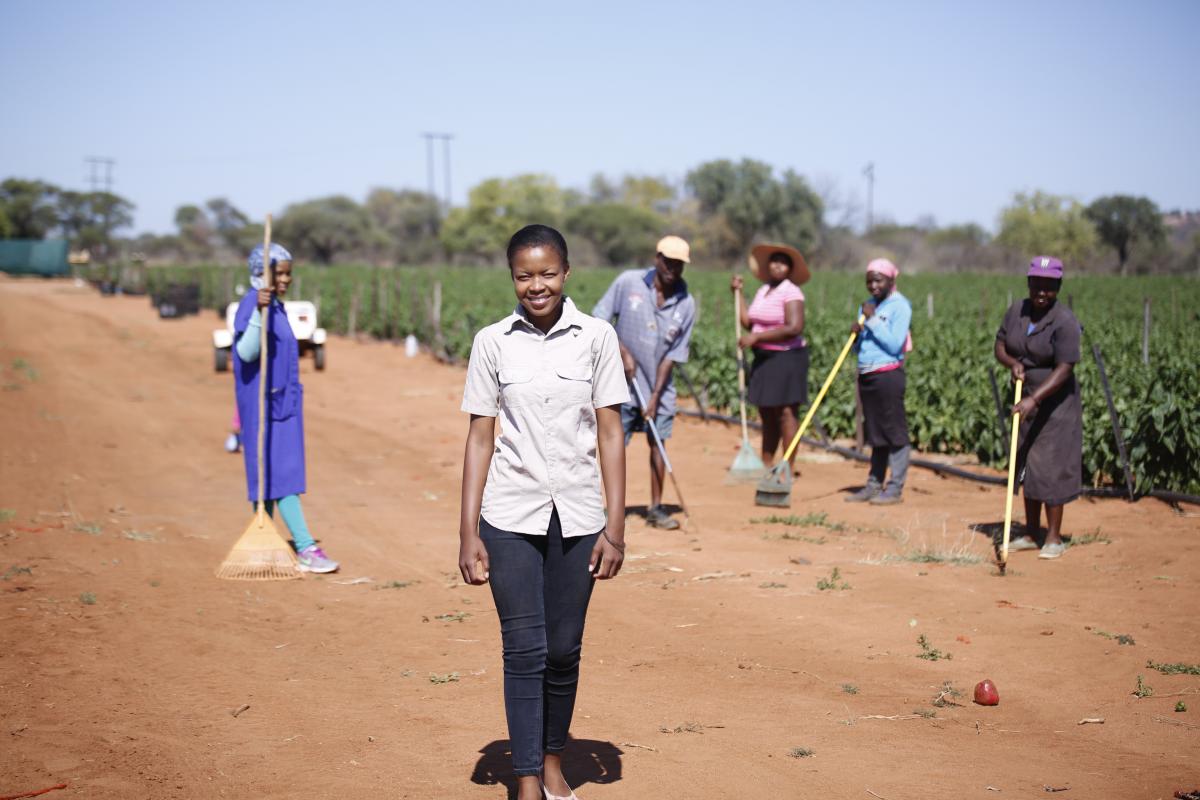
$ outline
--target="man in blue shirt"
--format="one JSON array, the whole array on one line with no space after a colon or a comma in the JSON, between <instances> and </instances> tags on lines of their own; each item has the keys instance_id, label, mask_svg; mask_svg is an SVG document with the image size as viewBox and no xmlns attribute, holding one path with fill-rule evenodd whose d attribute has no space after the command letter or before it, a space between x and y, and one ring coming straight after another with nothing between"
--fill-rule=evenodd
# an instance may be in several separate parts
<instances>
[{"instance_id":1,"label":"man in blue shirt","mask_svg":"<svg viewBox=\"0 0 1200 800\"><path fill-rule=\"evenodd\" d=\"M676 392L673 381L673 365L688 361L690 337L696 314L695 302L682 278L684 265L689 262L689 245L679 236L666 236L658 242L654 268L627 271L618 276L591 312L593 316L612 323L616 330L627 378L636 382L648 404L647 414L653 415L658 432L664 441L671 436L676 406ZM648 524L671 531L680 525L661 508L665 463L650 440L651 501L647 514ZM634 432L643 428L643 415L633 394L634 402L621 407L627 445Z\"/></svg>"}]
</instances>

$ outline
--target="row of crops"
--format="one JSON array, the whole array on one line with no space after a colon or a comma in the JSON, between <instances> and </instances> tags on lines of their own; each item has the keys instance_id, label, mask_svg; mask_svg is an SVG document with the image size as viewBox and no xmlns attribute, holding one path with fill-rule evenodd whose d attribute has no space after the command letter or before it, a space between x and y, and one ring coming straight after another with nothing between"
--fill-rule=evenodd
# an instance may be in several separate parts
<instances>
[{"instance_id":1,"label":"row of crops","mask_svg":"<svg viewBox=\"0 0 1200 800\"><path fill-rule=\"evenodd\" d=\"M1192 297L1200 287L1194 279L1082 277L1066 280L1060 300L1070 303L1084 327L1084 361L1076 368L1084 399L1084 472L1094 485L1123 484L1124 478L1091 345L1101 348L1139 492L1155 488L1200 494L1200 371L1190 336L1200 322ZM994 370L1004 399L1012 396L1008 376L991 357L995 333L1008 302L1025 294L1022 274L1010 276L934 275L901 276L898 286L914 305L914 352L909 355L907 407L914 445L926 452L974 454L982 463L1003 467L1007 449L1006 432L998 417L988 370ZM329 330L395 340L412 333L453 360L467 359L475 330L510 313L515 302L507 270L459 268L300 267L291 297L318 302L320 323ZM687 373L707 406L721 410L735 409L737 398L731 299L727 274L692 270L685 276L701 307ZM810 389L813 396L846 339L853 312L865 294L861 275L825 272L806 285L806 331L811 353ZM201 266L150 269L145 279L151 291L168 283L193 282L200 284L202 305L217 311L237 295L245 281L244 267ZM818 416L833 437L854 436L854 382L848 365L835 383ZM570 274L569 293L583 310L589 310L616 274L614 270L578 268ZM1142 363L1144 298L1151 303L1149 363Z\"/></svg>"}]
</instances>

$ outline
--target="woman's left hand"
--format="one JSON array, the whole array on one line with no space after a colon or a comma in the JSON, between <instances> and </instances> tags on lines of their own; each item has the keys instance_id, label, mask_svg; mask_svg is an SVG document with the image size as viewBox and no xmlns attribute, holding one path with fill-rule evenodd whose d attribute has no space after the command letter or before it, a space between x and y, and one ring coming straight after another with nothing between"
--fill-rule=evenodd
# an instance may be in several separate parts
<instances>
[{"instance_id":1,"label":"woman's left hand","mask_svg":"<svg viewBox=\"0 0 1200 800\"><path fill-rule=\"evenodd\" d=\"M1037 401L1031 396L1023 399L1018 403L1012 407L1012 414L1026 417L1032 415L1037 411L1038 405Z\"/></svg>"},{"instance_id":2,"label":"woman's left hand","mask_svg":"<svg viewBox=\"0 0 1200 800\"><path fill-rule=\"evenodd\" d=\"M608 536L613 536L613 541L624 547L623 535L618 536L615 532L604 531L599 536L591 554L589 565L589 570L595 578L602 580L610 579L616 577L620 570L624 559L624 552L609 541Z\"/></svg>"},{"instance_id":3,"label":"woman's left hand","mask_svg":"<svg viewBox=\"0 0 1200 800\"><path fill-rule=\"evenodd\" d=\"M738 341L739 347L744 348L753 348L758 340L757 334L753 333L749 333L741 336Z\"/></svg>"}]
</instances>

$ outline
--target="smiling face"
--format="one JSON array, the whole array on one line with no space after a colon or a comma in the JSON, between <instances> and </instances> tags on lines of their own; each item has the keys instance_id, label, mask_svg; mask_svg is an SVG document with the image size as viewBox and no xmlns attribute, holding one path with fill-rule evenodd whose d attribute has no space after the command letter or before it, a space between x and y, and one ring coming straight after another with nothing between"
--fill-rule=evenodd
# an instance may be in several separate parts
<instances>
[{"instance_id":1,"label":"smiling face","mask_svg":"<svg viewBox=\"0 0 1200 800\"><path fill-rule=\"evenodd\" d=\"M667 258L661 253L657 253L655 262L656 278L661 289L667 294L673 293L675 287L679 282L683 272L685 264L682 260Z\"/></svg>"},{"instance_id":2,"label":"smiling face","mask_svg":"<svg viewBox=\"0 0 1200 800\"><path fill-rule=\"evenodd\" d=\"M292 261L282 261L276 263L274 270L275 294L281 297L285 295L292 281Z\"/></svg>"},{"instance_id":3,"label":"smiling face","mask_svg":"<svg viewBox=\"0 0 1200 800\"><path fill-rule=\"evenodd\" d=\"M1031 276L1027 278L1030 300L1035 310L1041 312L1048 310L1055 302L1061 286L1061 279Z\"/></svg>"},{"instance_id":4,"label":"smiling face","mask_svg":"<svg viewBox=\"0 0 1200 800\"><path fill-rule=\"evenodd\" d=\"M560 316L564 284L570 269L554 249L542 246L537 246L522 249L514 253L510 270L516 296L530 321L543 332L549 331Z\"/></svg>"},{"instance_id":5,"label":"smiling face","mask_svg":"<svg viewBox=\"0 0 1200 800\"><path fill-rule=\"evenodd\" d=\"M894 278L882 274L878 272L868 272L866 276L866 287L868 291L877 303L886 298L891 292L895 283Z\"/></svg>"}]
</instances>

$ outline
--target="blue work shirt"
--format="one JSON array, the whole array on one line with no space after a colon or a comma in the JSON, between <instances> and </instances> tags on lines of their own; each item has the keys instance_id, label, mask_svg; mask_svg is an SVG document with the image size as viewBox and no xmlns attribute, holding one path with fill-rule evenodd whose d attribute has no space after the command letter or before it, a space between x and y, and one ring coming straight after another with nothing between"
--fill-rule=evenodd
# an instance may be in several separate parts
<instances>
[{"instance_id":1,"label":"blue work shirt","mask_svg":"<svg viewBox=\"0 0 1200 800\"><path fill-rule=\"evenodd\" d=\"M908 338L912 316L911 303L898 291L894 290L891 294L878 304L872 317L865 321L863 331L858 340L858 373L867 373L904 361L904 349Z\"/></svg>"},{"instance_id":2,"label":"blue work shirt","mask_svg":"<svg viewBox=\"0 0 1200 800\"><path fill-rule=\"evenodd\" d=\"M632 355L636 363L635 378L644 397L649 400L660 363L665 359L678 363L687 363L690 338L696 314L695 302L681 278L674 293L666 297L663 307L658 307L654 281L655 267L646 270L637 269L624 272L616 278L592 311L592 316L612 322L620 342ZM672 374L659 398L658 415L674 415L676 406L676 393Z\"/></svg>"}]
</instances>

